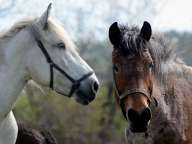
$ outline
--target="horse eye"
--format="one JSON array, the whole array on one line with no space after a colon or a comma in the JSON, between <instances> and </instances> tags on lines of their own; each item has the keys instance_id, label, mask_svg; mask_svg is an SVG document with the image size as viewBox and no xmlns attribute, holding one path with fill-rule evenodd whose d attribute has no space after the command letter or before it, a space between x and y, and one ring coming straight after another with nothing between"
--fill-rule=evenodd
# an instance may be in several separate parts
<instances>
[{"instance_id":1,"label":"horse eye","mask_svg":"<svg viewBox=\"0 0 192 144\"><path fill-rule=\"evenodd\" d=\"M149 66L150 69L154 67L153 63L150 63Z\"/></svg>"},{"instance_id":2,"label":"horse eye","mask_svg":"<svg viewBox=\"0 0 192 144\"><path fill-rule=\"evenodd\" d=\"M62 43L58 43L56 46L56 47L61 49L65 49L65 44L61 42Z\"/></svg>"},{"instance_id":3,"label":"horse eye","mask_svg":"<svg viewBox=\"0 0 192 144\"><path fill-rule=\"evenodd\" d=\"M113 68L116 73L119 71L118 67L116 66L118 65L114 65Z\"/></svg>"}]
</instances>

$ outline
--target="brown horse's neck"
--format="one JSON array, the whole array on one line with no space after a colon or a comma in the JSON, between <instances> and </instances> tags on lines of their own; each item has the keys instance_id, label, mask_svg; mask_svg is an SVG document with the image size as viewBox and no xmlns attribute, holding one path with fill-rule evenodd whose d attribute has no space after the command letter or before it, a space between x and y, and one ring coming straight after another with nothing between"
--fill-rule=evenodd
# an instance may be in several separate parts
<instances>
[{"instance_id":1,"label":"brown horse's neck","mask_svg":"<svg viewBox=\"0 0 192 144\"><path fill-rule=\"evenodd\" d=\"M191 125L192 117L192 107L191 109L192 102L192 98L191 94L192 90L192 68L183 64L178 64L174 66L176 67L175 68L169 69L167 69L166 77L163 81L159 81L157 77L154 82L153 95L157 100L159 104L157 108L156 109L153 105L152 108L153 118L152 118L150 130L153 135L153 139L157 142L153 142L156 144L165 144L163 143L170 144L182 144L186 143L186 140L190 142L190 144L192 143L192 123ZM161 142L161 139L165 140L163 141L165 142Z\"/></svg>"}]
</instances>

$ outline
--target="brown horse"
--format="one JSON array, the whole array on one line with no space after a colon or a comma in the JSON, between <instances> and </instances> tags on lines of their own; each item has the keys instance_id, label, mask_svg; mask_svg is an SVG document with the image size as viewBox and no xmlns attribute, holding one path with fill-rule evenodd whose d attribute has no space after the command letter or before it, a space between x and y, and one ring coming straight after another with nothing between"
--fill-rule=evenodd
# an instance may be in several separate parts
<instances>
[{"instance_id":1,"label":"brown horse","mask_svg":"<svg viewBox=\"0 0 192 144\"><path fill-rule=\"evenodd\" d=\"M112 59L113 67L114 81L116 88L116 99L120 106L125 117L128 121L127 138L129 144L192 144L192 67L186 65L175 55L173 43L159 34L152 34L151 26L148 22L144 22L141 31L137 26L131 27L120 25L116 22L109 27L109 39L113 46Z\"/></svg>"},{"instance_id":2,"label":"brown horse","mask_svg":"<svg viewBox=\"0 0 192 144\"><path fill-rule=\"evenodd\" d=\"M32 128L31 127L21 123L18 123L18 134L16 144L57 144L55 137L53 135L50 131L46 130L41 131L36 129Z\"/></svg>"}]
</instances>

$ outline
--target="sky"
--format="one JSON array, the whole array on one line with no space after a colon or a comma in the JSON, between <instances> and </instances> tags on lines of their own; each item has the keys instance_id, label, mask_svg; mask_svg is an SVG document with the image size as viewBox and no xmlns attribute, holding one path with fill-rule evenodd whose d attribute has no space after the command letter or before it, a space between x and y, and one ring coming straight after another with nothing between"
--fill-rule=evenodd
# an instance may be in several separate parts
<instances>
[{"instance_id":1,"label":"sky","mask_svg":"<svg viewBox=\"0 0 192 144\"><path fill-rule=\"evenodd\" d=\"M192 1L190 0L167 0L162 7L159 12L157 16L155 17L154 24L155 27L161 30L168 30L173 29L181 31L192 31Z\"/></svg>"},{"instance_id":2,"label":"sky","mask_svg":"<svg viewBox=\"0 0 192 144\"><path fill-rule=\"evenodd\" d=\"M0 30L4 30L7 29L17 21L25 17L34 16L40 16L42 12L46 9L47 5L51 2L53 3L52 7L51 16L55 17L61 21L66 29L71 33L73 37L79 35L79 37L85 36L89 36L93 33L94 37L105 37L109 27L112 22L116 21L128 24L134 24L140 26L142 25L143 21L147 20L151 23L153 30L162 31L176 30L179 31L192 31L192 0L151 0L152 2L153 11L151 12L137 6L139 2L139 5L143 1L150 1L148 0L104 0L100 1L96 0L0 0ZM134 12L136 14L130 21L129 17L129 10ZM111 6L113 2L116 7Z\"/></svg>"}]
</instances>

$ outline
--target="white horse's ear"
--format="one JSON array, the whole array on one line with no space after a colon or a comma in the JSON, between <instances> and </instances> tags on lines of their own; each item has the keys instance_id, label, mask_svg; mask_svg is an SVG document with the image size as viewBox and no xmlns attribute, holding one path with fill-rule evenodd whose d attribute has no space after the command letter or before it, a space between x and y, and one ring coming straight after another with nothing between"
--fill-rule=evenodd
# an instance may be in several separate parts
<instances>
[{"instance_id":1,"label":"white horse's ear","mask_svg":"<svg viewBox=\"0 0 192 144\"><path fill-rule=\"evenodd\" d=\"M46 29L47 27L48 22L47 24L49 15L51 9L52 3L50 3L47 8L46 10L41 16L38 21L38 23L43 27L41 28Z\"/></svg>"}]
</instances>

